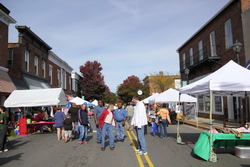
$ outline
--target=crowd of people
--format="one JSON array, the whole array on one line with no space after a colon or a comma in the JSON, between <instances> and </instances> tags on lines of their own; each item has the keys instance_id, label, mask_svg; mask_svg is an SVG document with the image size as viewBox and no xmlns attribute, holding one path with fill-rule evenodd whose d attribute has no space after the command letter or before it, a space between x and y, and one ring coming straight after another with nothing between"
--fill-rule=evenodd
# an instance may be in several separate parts
<instances>
[{"instance_id":1,"label":"crowd of people","mask_svg":"<svg viewBox=\"0 0 250 167\"><path fill-rule=\"evenodd\" d=\"M107 146L105 146L105 141L108 136L110 150L115 150L115 142L124 142L125 138L125 130L129 131L135 129L136 134L138 142L136 153L140 155L147 154L145 135L147 134L147 126L152 126L152 135L155 136L159 132L157 127L161 127L160 128L159 138L167 137L167 130L166 128L171 122L168 110L166 104L162 104L161 108L156 108L154 115L150 113L148 105L146 105L141 101L140 101L138 96L134 96L131 103L129 103L125 106L120 102L115 106L112 104L104 106L101 100L98 101L98 105L94 107L93 113L96 131L97 133L96 142L101 145L101 150L104 151ZM89 114L89 109L85 103L80 106L78 106L73 102L66 115L62 110L60 106L56 107L56 111L53 118L55 123L54 126L57 131L57 141L64 140L66 144L67 142L75 140L80 144L88 143L88 129L90 126L88 112ZM5 146L6 134L7 128L7 124L6 115L4 114L5 108L1 106L0 111L0 153L4 151L9 151ZM43 120L47 120L48 116L46 110L42 109L36 116L33 120L38 122ZM116 135L114 135L113 130L114 126L116 130Z\"/></svg>"}]
</instances>

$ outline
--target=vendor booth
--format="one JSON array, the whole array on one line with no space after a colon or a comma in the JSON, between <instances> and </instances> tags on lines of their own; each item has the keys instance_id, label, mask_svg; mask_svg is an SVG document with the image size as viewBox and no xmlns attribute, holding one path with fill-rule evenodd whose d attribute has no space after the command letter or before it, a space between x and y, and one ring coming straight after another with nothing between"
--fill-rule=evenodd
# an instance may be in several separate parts
<instances>
[{"instance_id":1,"label":"vendor booth","mask_svg":"<svg viewBox=\"0 0 250 167\"><path fill-rule=\"evenodd\" d=\"M23 90L14 90L6 100L4 103L4 106L9 108L20 107L34 107L49 106L53 106L66 105L67 103L66 97L62 88L53 88L49 89L43 89ZM27 126L31 126L34 124L30 123L26 123L26 118L20 118L19 121L19 129L20 135L28 134L27 133ZM51 122L47 122L49 126L50 125L52 124Z\"/></svg>"},{"instance_id":2,"label":"vendor booth","mask_svg":"<svg viewBox=\"0 0 250 167\"><path fill-rule=\"evenodd\" d=\"M148 102L155 97L159 95L159 93L156 93L148 97L143 100L142 99L143 103L147 104L151 102ZM153 103L152 101L151 103Z\"/></svg>"},{"instance_id":3,"label":"vendor booth","mask_svg":"<svg viewBox=\"0 0 250 167\"><path fill-rule=\"evenodd\" d=\"M4 106L7 107L11 107L9 108L18 107L27 107L46 106L51 106L66 105L67 103L66 97L64 91L61 89L63 88L53 88L49 89L43 89L23 90L14 90L6 100L5 99Z\"/></svg>"},{"instance_id":4,"label":"vendor booth","mask_svg":"<svg viewBox=\"0 0 250 167\"><path fill-rule=\"evenodd\" d=\"M201 144L196 144L194 148L194 153L203 158L207 160L213 161L214 154L213 149L214 144L214 140L216 140L216 136L221 136L220 138L227 138L227 134L214 135L212 132L212 121L213 103L214 95L228 96L239 96L246 97L250 90L250 79L249 81L250 74L250 70L243 67L231 60L226 64L222 67L213 73L189 85L180 88L180 93L191 94L198 94L203 95L210 94L210 135L209 133L210 140L209 144L210 148L209 152L210 156L205 158L199 154L199 150L202 149ZM204 140L202 143L205 145L207 145L208 140ZM203 135L201 135L197 143L200 143L200 141ZM243 135L244 138L249 135Z\"/></svg>"}]
</instances>

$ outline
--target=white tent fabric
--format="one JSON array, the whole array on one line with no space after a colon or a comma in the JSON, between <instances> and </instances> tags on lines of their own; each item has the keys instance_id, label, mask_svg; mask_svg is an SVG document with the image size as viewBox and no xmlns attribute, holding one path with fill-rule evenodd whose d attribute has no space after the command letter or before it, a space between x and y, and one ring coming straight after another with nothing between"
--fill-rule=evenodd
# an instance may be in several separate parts
<instances>
[{"instance_id":1,"label":"white tent fabric","mask_svg":"<svg viewBox=\"0 0 250 167\"><path fill-rule=\"evenodd\" d=\"M239 95L244 95L246 91L250 91L250 70L247 69L230 60L229 62L219 69L213 73L195 82L183 87L178 90L182 93L187 94L209 94L210 90L214 91L214 94L225 95L230 95L232 94L236 96Z\"/></svg>"},{"instance_id":2,"label":"white tent fabric","mask_svg":"<svg viewBox=\"0 0 250 167\"><path fill-rule=\"evenodd\" d=\"M250 70L247 69L230 60L229 62L219 69L213 73L191 84L184 87L180 88L180 92L182 93L191 94L210 94L210 156L211 158L213 152L212 143L212 124L213 98L214 94L225 95L243 96L245 93L250 91L250 79L249 81L250 74Z\"/></svg>"},{"instance_id":3,"label":"white tent fabric","mask_svg":"<svg viewBox=\"0 0 250 167\"><path fill-rule=\"evenodd\" d=\"M148 104L150 99L152 99L160 94L158 93L156 93L148 97L143 100L142 99L143 103L144 103Z\"/></svg>"},{"instance_id":4,"label":"white tent fabric","mask_svg":"<svg viewBox=\"0 0 250 167\"><path fill-rule=\"evenodd\" d=\"M197 98L190 96L186 94L181 94L180 99L180 101L179 100L179 91L178 91L174 89L171 88L161 93L157 96L154 96L156 97L150 99L149 102L152 103L165 103L178 102L197 102Z\"/></svg>"},{"instance_id":5,"label":"white tent fabric","mask_svg":"<svg viewBox=\"0 0 250 167\"><path fill-rule=\"evenodd\" d=\"M68 102L73 103L75 103L77 105L81 105L85 103L89 104L89 102L85 100L78 97L76 97Z\"/></svg>"},{"instance_id":6,"label":"white tent fabric","mask_svg":"<svg viewBox=\"0 0 250 167\"><path fill-rule=\"evenodd\" d=\"M98 101L96 99L92 102L90 102L96 106L98 105Z\"/></svg>"},{"instance_id":7,"label":"white tent fabric","mask_svg":"<svg viewBox=\"0 0 250 167\"><path fill-rule=\"evenodd\" d=\"M23 90L14 90L6 100L5 99L4 106L7 107L29 107L48 106L54 106L63 105L67 104L66 95L65 97L64 91L60 88L51 88L49 89L43 89Z\"/></svg>"}]
</instances>

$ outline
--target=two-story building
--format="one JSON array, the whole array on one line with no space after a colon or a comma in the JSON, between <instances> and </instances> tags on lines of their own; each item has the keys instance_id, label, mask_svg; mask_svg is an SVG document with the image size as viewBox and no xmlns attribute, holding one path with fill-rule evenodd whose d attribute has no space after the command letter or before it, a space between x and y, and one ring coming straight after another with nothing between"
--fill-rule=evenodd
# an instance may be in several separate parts
<instances>
[{"instance_id":1,"label":"two-story building","mask_svg":"<svg viewBox=\"0 0 250 167\"><path fill-rule=\"evenodd\" d=\"M10 94L13 90L16 90L16 88L11 79L8 73L9 72L8 65L8 40L9 24L12 24L17 22L9 15L10 11L4 6L0 3L0 105L4 105L3 104L6 99Z\"/></svg>"},{"instance_id":2,"label":"two-story building","mask_svg":"<svg viewBox=\"0 0 250 167\"><path fill-rule=\"evenodd\" d=\"M250 58L250 34L249 36L250 28L250 0L231 0L209 20L194 34L176 50L179 54L180 68L180 72L182 81L187 81L187 83L192 83L212 73L227 63L229 60L233 60L244 67L246 63ZM241 97L231 96L224 97L218 96L214 96L214 105L213 118L222 120L225 119L245 119L246 112L245 99ZM210 104L209 95L198 95L198 101L199 117L209 117ZM237 46L242 48L240 50L234 49Z\"/></svg>"}]
</instances>

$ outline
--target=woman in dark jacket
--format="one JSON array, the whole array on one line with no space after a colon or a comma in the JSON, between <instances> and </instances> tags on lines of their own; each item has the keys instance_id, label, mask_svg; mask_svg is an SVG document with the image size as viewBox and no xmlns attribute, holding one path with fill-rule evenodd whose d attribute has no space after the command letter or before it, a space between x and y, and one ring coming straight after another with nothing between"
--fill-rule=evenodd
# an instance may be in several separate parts
<instances>
[{"instance_id":1,"label":"woman in dark jacket","mask_svg":"<svg viewBox=\"0 0 250 167\"><path fill-rule=\"evenodd\" d=\"M84 104L80 107L82 108L78 111L78 120L80 124L79 126L79 130L80 134L79 135L78 142L79 144L88 143L87 139L88 123L89 123L88 120L88 113L87 106L88 105Z\"/></svg>"}]
</instances>

